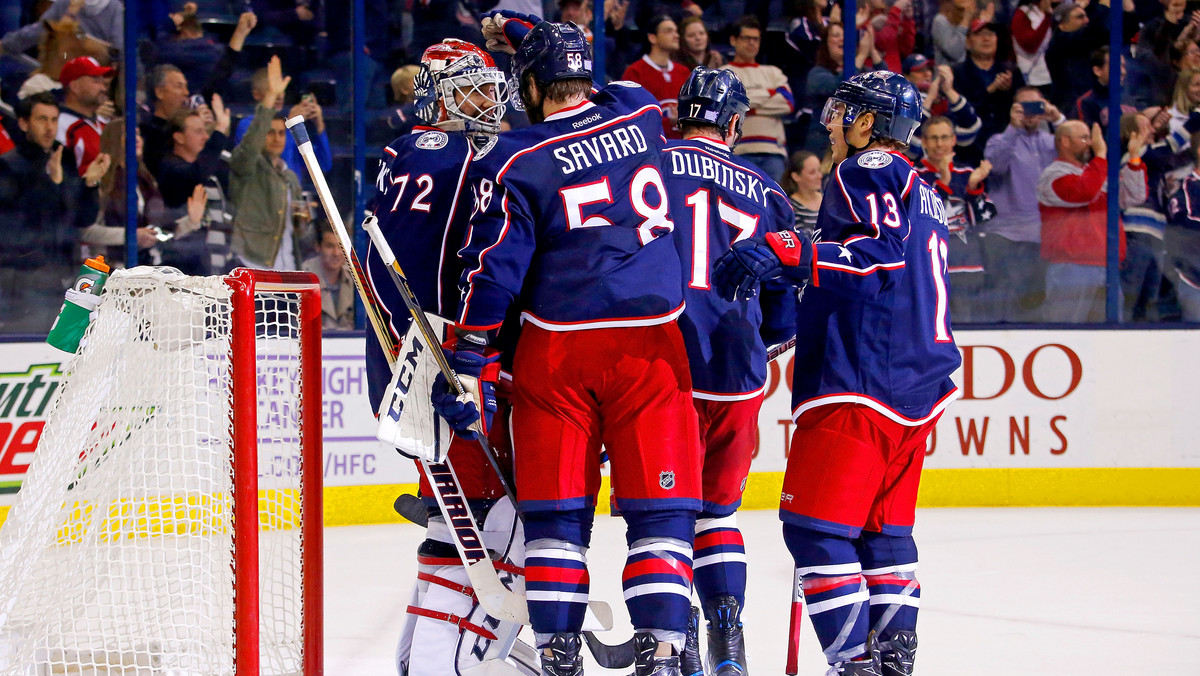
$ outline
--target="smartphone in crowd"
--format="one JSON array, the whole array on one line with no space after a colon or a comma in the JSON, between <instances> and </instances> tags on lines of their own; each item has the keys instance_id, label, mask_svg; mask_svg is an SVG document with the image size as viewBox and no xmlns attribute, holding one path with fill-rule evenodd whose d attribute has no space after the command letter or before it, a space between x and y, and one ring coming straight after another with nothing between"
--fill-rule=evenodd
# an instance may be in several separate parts
<instances>
[{"instance_id":1,"label":"smartphone in crowd","mask_svg":"<svg viewBox=\"0 0 1200 676\"><path fill-rule=\"evenodd\" d=\"M1025 116L1033 116L1045 114L1045 106L1043 101L1026 101L1021 103Z\"/></svg>"}]
</instances>

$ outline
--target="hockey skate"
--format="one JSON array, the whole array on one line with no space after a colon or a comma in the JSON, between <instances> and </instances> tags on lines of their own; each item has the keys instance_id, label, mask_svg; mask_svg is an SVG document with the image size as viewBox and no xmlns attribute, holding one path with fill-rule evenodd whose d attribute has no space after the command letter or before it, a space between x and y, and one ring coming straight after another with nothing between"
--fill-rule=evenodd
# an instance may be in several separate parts
<instances>
[{"instance_id":1,"label":"hockey skate","mask_svg":"<svg viewBox=\"0 0 1200 676\"><path fill-rule=\"evenodd\" d=\"M579 676L583 675L582 642L580 634L574 633L555 633L546 647L552 654L548 655L542 650L541 657L541 670L542 676Z\"/></svg>"},{"instance_id":2,"label":"hockey skate","mask_svg":"<svg viewBox=\"0 0 1200 676\"><path fill-rule=\"evenodd\" d=\"M881 667L883 676L912 676L917 644L917 636L915 631L902 630L896 632L890 640L879 643Z\"/></svg>"},{"instance_id":3,"label":"hockey skate","mask_svg":"<svg viewBox=\"0 0 1200 676\"><path fill-rule=\"evenodd\" d=\"M690 613L688 631L683 652L680 657L681 671L684 676L705 676L704 669L699 647L699 609L692 605Z\"/></svg>"},{"instance_id":4,"label":"hockey skate","mask_svg":"<svg viewBox=\"0 0 1200 676\"><path fill-rule=\"evenodd\" d=\"M826 676L882 676L883 672L881 668L879 646L875 639L875 634L873 630L869 635L866 644L867 653L862 658L841 662L834 665L826 672Z\"/></svg>"},{"instance_id":5,"label":"hockey skate","mask_svg":"<svg viewBox=\"0 0 1200 676\"><path fill-rule=\"evenodd\" d=\"M655 655L659 645L657 638L653 634L640 632L634 635L635 663L635 670L633 676L682 676L679 655L659 656Z\"/></svg>"},{"instance_id":6,"label":"hockey skate","mask_svg":"<svg viewBox=\"0 0 1200 676\"><path fill-rule=\"evenodd\" d=\"M705 603L706 615L715 619L708 623L708 649L706 659L709 676L746 676L748 672L742 623L740 621L740 606L732 595L722 595Z\"/></svg>"}]
</instances>

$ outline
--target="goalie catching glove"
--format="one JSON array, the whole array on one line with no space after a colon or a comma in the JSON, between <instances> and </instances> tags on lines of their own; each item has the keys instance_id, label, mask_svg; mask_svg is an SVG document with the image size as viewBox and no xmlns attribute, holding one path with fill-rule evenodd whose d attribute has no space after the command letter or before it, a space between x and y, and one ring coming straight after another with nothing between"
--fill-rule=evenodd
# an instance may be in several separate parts
<instances>
[{"instance_id":1,"label":"goalie catching glove","mask_svg":"<svg viewBox=\"0 0 1200 676\"><path fill-rule=\"evenodd\" d=\"M791 231L767 232L764 239L752 238L738 241L716 261L713 271L713 284L720 297L728 301L752 299L757 293L761 282L780 277L792 285L801 286L807 282L811 274L814 254L813 245L808 235Z\"/></svg>"},{"instance_id":2,"label":"goalie catching glove","mask_svg":"<svg viewBox=\"0 0 1200 676\"><path fill-rule=\"evenodd\" d=\"M453 394L445 374L438 372L432 387L431 398L435 411L447 421L456 434L465 439L475 440L481 430L486 437L493 415L497 409L495 385L499 377L499 352L487 346L478 334L465 333L444 343L442 347L450 366L457 375L464 393L457 396ZM474 428L476 421L482 421L478 429Z\"/></svg>"}]
</instances>

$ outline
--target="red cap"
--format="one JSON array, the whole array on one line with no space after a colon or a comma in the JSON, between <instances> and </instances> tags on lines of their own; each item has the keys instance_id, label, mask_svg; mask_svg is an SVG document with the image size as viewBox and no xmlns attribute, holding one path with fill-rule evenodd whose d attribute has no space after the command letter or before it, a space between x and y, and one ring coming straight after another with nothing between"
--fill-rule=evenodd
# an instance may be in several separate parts
<instances>
[{"instance_id":1,"label":"red cap","mask_svg":"<svg viewBox=\"0 0 1200 676\"><path fill-rule=\"evenodd\" d=\"M101 65L91 56L81 56L68 61L63 67L59 79L64 88L68 87L71 82L82 76L97 76L102 77L110 75L115 72L113 68Z\"/></svg>"},{"instance_id":2,"label":"red cap","mask_svg":"<svg viewBox=\"0 0 1200 676\"><path fill-rule=\"evenodd\" d=\"M971 22L967 35L972 35L978 31L986 29L991 31L994 33L998 33L997 24L993 22L986 22L980 19L976 19Z\"/></svg>"}]
</instances>

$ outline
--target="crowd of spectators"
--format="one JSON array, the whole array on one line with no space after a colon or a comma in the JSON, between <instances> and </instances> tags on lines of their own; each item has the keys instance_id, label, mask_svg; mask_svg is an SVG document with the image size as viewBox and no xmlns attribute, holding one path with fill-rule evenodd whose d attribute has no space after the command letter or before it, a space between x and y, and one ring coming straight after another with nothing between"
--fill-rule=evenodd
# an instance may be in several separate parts
<instances>
[{"instance_id":1,"label":"crowd of spectators","mask_svg":"<svg viewBox=\"0 0 1200 676\"><path fill-rule=\"evenodd\" d=\"M1121 119L1109 120L1109 0L859 0L854 17L832 0L604 0L605 77L638 81L658 98L665 112L664 133L674 137L678 89L694 66L732 69L744 81L752 104L737 151L780 182L793 201L797 228L812 229L831 164L820 112L844 74L845 50L852 49L855 69L900 71L923 92L926 120L907 153L919 173L942 194L954 242L948 258L955 323L1103 321L1108 208L1105 132L1112 121L1120 125L1120 307L1124 321L1194 321L1200 313L1200 243L1200 189L1193 136L1200 131L1200 12L1183 0L1122 0ZM353 81L365 82L368 174L382 146L413 127L412 85L423 48L448 36L482 43L477 12L498 7L593 26L594 0L366 0L366 69L351 78L351 17L346 5L319 0L0 0L0 226L8 244L0 258L0 333L44 333L82 256L103 253L122 265L126 254L124 116L137 115L137 262L175 266L191 274L218 274L237 266L313 270L326 290L326 328L353 327L352 292L300 156L283 126L286 117L304 116L317 157L344 208L353 204ZM140 17L137 76L121 74L125 11ZM138 110L124 111L124 82L137 86ZM519 110L510 110L506 126L527 124ZM858 39L846 44L851 21Z\"/></svg>"}]
</instances>

